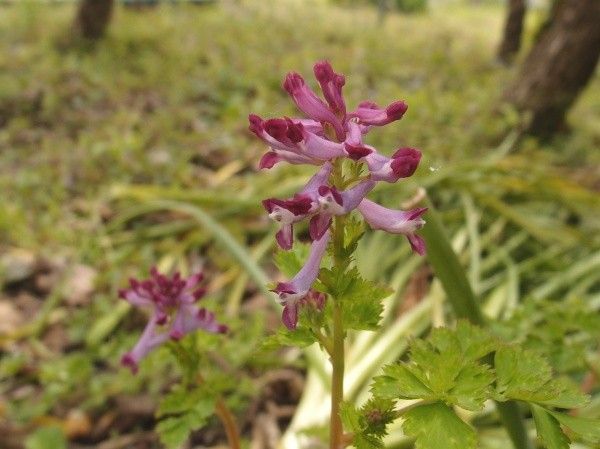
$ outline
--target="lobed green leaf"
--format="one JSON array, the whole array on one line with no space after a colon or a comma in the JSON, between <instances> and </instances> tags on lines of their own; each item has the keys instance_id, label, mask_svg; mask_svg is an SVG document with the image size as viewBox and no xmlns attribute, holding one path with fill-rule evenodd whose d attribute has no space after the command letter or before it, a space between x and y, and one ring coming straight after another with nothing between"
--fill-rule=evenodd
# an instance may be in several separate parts
<instances>
[{"instance_id":1,"label":"lobed green leaf","mask_svg":"<svg viewBox=\"0 0 600 449\"><path fill-rule=\"evenodd\" d=\"M416 449L474 449L476 446L476 435L474 430L457 416L451 408L440 402L432 404L422 405L406 412L403 416L405 420L402 425L405 434L416 439L415 446Z\"/></svg>"}]
</instances>

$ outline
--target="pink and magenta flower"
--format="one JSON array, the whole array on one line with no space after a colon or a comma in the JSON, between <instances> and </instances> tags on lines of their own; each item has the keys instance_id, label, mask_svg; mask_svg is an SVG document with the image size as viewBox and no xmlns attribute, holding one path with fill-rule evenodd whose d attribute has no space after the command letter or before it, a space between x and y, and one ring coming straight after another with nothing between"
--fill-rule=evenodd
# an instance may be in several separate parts
<instances>
[{"instance_id":1,"label":"pink and magenta flower","mask_svg":"<svg viewBox=\"0 0 600 449\"><path fill-rule=\"evenodd\" d=\"M372 228L406 236L415 252L425 254L425 242L416 233L425 223L422 217L426 209L421 208L409 211L391 210L365 198L378 182L393 183L413 175L419 164L422 154L417 148L400 147L389 157L378 152L376 148L364 142L364 137L375 127L384 126L402 118L409 108L403 100L395 101L383 108L370 101L361 102L355 110L348 112L342 91L346 81L344 75L335 72L327 60L314 64L314 74L323 94L324 100L311 89L300 74L292 72L286 76L283 86L305 118L278 118L265 120L254 114L249 116L250 130L270 147L259 163L260 168L270 168L280 162L321 166L319 170L297 194L287 199L270 198L262 201L269 217L281 225L275 237L281 249L292 249L295 223L309 221L309 232L312 242L311 253L305 265L291 281L278 284L275 290L284 306L282 320L288 328L295 329L298 319L298 308L305 303L321 304L320 295L312 289L329 240L329 230L334 216L345 215L357 210ZM366 175L357 178L344 190L338 190L333 183L332 176L333 160L348 159L364 165Z\"/></svg>"},{"instance_id":2,"label":"pink and magenta flower","mask_svg":"<svg viewBox=\"0 0 600 449\"><path fill-rule=\"evenodd\" d=\"M319 309L322 309L324 302L324 298L323 294L311 289L318 276L322 260L325 254L330 238L330 233L326 231L321 238L313 241L308 259L301 269L292 280L285 282L280 282L273 290L279 297L280 302L283 306L282 320L286 327L291 330L295 329L297 325L299 308L304 304L311 303L317 305Z\"/></svg>"},{"instance_id":3,"label":"pink and magenta flower","mask_svg":"<svg viewBox=\"0 0 600 449\"><path fill-rule=\"evenodd\" d=\"M426 212L427 208L419 208L407 211L389 209L382 206L367 199L363 199L358 206L358 210L372 229L383 230L390 233L405 235L409 241L413 250L420 255L425 255L425 243L423 239L415 233L417 230L424 226L425 222L421 216Z\"/></svg>"},{"instance_id":4,"label":"pink and magenta flower","mask_svg":"<svg viewBox=\"0 0 600 449\"><path fill-rule=\"evenodd\" d=\"M228 330L227 326L217 322L213 313L204 308L197 306L197 302L204 297L206 290L198 285L203 279L203 273L198 273L182 279L180 273L176 273L170 277L159 273L156 268L152 268L149 279L141 281L134 279L130 279L130 287L119 291L119 297L137 307L148 309L151 314L143 333L134 347L122 357L122 363L136 373L139 363L150 351L169 340L179 340L187 334L199 329L212 333L224 333Z\"/></svg>"}]
</instances>

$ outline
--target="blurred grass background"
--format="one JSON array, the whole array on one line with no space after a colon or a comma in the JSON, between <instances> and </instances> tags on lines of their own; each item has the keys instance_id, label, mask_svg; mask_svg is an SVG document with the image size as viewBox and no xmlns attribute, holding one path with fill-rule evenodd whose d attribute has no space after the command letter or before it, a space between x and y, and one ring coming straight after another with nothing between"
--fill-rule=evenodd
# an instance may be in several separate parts
<instances>
[{"instance_id":1,"label":"blurred grass background","mask_svg":"<svg viewBox=\"0 0 600 449\"><path fill-rule=\"evenodd\" d=\"M396 208L424 185L439 210L479 296L498 314L510 315L522 298L558 299L575 297L597 302L600 289L600 200L600 80L596 75L569 115L571 132L546 143L517 135L517 113L498 100L515 71L494 62L504 11L498 2L435 2L422 14L389 13L380 23L376 7L363 3L289 0L274 2L218 2L202 6L180 4L138 9L117 8L107 36L94 46L73 43L70 34L74 4L47 5L25 2L0 7L0 246L5 287L0 299L15 321L0 332L0 417L16 436L16 446L40 424L68 422L75 415L97 424L124 395L161 391L175 372L165 356L134 378L118 366L119 355L132 344L144 318L127 316L128 308L116 301L116 291L131 276L144 276L151 265L186 270L203 265L214 275L209 287L215 302L238 327L223 364L244 367L252 380L285 364L257 351L261 336L276 325L278 313L260 293L260 279L276 277L270 263L273 227L264 216L259 201L265 197L290 195L311 172L302 167L283 167L258 174L256 166L264 147L246 130L249 112L267 116L298 115L280 86L285 72L295 70L310 78L314 61L326 59L347 76L346 97L350 107L367 98L382 104L404 98L410 109L402 121L373 133L370 142L387 155L403 144L420 148L425 156L416 177L401 185L382 186L374 195ZM395 305L412 296L423 262L410 259L404 240L372 235L363 241L361 267L370 278L391 281L397 289ZM139 420L116 430L65 431L77 444L91 444L152 422L152 403ZM81 279L82 266L92 280L81 301L72 301L73 279ZM546 12L539 8L527 16L526 39L529 43ZM256 384L250 381L236 405L241 412L256 400ZM15 263L24 263L24 273L7 274ZM182 210L182 204L200 211L200 219ZM218 441L220 436L208 434L202 441ZM248 245L250 254L235 252Z\"/></svg>"}]
</instances>

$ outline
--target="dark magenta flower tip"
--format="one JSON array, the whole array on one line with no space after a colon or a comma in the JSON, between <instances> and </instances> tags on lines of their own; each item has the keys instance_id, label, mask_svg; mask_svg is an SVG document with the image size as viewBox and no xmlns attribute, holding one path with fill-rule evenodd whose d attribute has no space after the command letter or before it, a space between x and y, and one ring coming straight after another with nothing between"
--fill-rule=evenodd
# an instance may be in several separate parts
<instances>
[{"instance_id":1,"label":"dark magenta flower tip","mask_svg":"<svg viewBox=\"0 0 600 449\"><path fill-rule=\"evenodd\" d=\"M396 151L392 157L391 167L394 174L401 178L410 177L416 170L422 156L420 151L413 148L408 147L404 148L401 148Z\"/></svg>"},{"instance_id":2,"label":"dark magenta flower tip","mask_svg":"<svg viewBox=\"0 0 600 449\"><path fill-rule=\"evenodd\" d=\"M268 169L272 168L275 164L279 162L281 159L278 154L272 151L264 154L261 158L259 162L259 169Z\"/></svg>"},{"instance_id":3,"label":"dark magenta flower tip","mask_svg":"<svg viewBox=\"0 0 600 449\"><path fill-rule=\"evenodd\" d=\"M130 353L127 353L122 356L121 360L121 364L124 366L129 368L133 374L137 373L139 368L138 364Z\"/></svg>"},{"instance_id":4,"label":"dark magenta flower tip","mask_svg":"<svg viewBox=\"0 0 600 449\"><path fill-rule=\"evenodd\" d=\"M169 334L169 336L172 340L177 341L181 340L184 336L184 334L182 331L178 330L172 330Z\"/></svg>"},{"instance_id":5,"label":"dark magenta flower tip","mask_svg":"<svg viewBox=\"0 0 600 449\"><path fill-rule=\"evenodd\" d=\"M288 125L287 127L287 122L283 119L276 118L274 119L269 119L264 122L264 130L271 136L277 140L281 140L285 139L287 131Z\"/></svg>"},{"instance_id":6,"label":"dark magenta flower tip","mask_svg":"<svg viewBox=\"0 0 600 449\"><path fill-rule=\"evenodd\" d=\"M300 123L294 123L291 119L286 117L285 119L287 127L285 136L292 142L296 144L304 140L303 125Z\"/></svg>"},{"instance_id":7,"label":"dark magenta flower tip","mask_svg":"<svg viewBox=\"0 0 600 449\"><path fill-rule=\"evenodd\" d=\"M409 106L403 101L396 101L388 106L386 109L386 113L391 121L400 119L406 112Z\"/></svg>"},{"instance_id":8,"label":"dark magenta flower tip","mask_svg":"<svg viewBox=\"0 0 600 449\"><path fill-rule=\"evenodd\" d=\"M319 82L325 83L329 82L334 80L335 74L331 65L328 61L320 61L314 64L313 70L316 78Z\"/></svg>"},{"instance_id":9,"label":"dark magenta flower tip","mask_svg":"<svg viewBox=\"0 0 600 449\"><path fill-rule=\"evenodd\" d=\"M348 155L352 160L357 161L367 156L373 152L373 150L365 146L361 145L354 145L347 143L345 143L344 147Z\"/></svg>"},{"instance_id":10,"label":"dark magenta flower tip","mask_svg":"<svg viewBox=\"0 0 600 449\"><path fill-rule=\"evenodd\" d=\"M286 304L283 309L282 314L282 321L285 326L290 330L295 330L297 326L298 320L298 308L296 304Z\"/></svg>"},{"instance_id":11,"label":"dark magenta flower tip","mask_svg":"<svg viewBox=\"0 0 600 449\"><path fill-rule=\"evenodd\" d=\"M291 95L292 95L304 86L305 84L304 80L302 76L296 72L289 72L286 76L283 84L283 88Z\"/></svg>"},{"instance_id":12,"label":"dark magenta flower tip","mask_svg":"<svg viewBox=\"0 0 600 449\"><path fill-rule=\"evenodd\" d=\"M321 197L327 197L328 195L332 195L331 196L339 206L343 206L344 204L342 196L338 190L334 187L332 187L325 185L323 185L319 187L318 192Z\"/></svg>"}]
</instances>

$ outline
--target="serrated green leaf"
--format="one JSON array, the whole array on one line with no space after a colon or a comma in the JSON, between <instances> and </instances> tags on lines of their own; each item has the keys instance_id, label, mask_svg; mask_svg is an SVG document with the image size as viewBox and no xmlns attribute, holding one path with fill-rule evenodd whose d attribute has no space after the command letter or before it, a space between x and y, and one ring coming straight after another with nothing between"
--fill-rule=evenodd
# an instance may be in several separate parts
<instances>
[{"instance_id":1,"label":"serrated green leaf","mask_svg":"<svg viewBox=\"0 0 600 449\"><path fill-rule=\"evenodd\" d=\"M397 414L394 409L395 401L389 399L377 398L371 398L366 404L362 406L360 410L363 420L364 429L363 433L381 438L387 435L387 425L394 421L397 417Z\"/></svg>"},{"instance_id":2,"label":"serrated green leaf","mask_svg":"<svg viewBox=\"0 0 600 449\"><path fill-rule=\"evenodd\" d=\"M474 449L476 446L476 435L473 429L465 423L455 414L451 408L441 403L433 403L435 404L422 405L406 412L403 416L405 420L402 425L405 434L416 439L415 449Z\"/></svg>"},{"instance_id":3,"label":"serrated green leaf","mask_svg":"<svg viewBox=\"0 0 600 449\"><path fill-rule=\"evenodd\" d=\"M493 371L486 365L472 363L464 366L458 375L455 380L455 385L448 393L448 401L468 410L479 410L483 407L483 403L491 396L491 385L494 378Z\"/></svg>"},{"instance_id":4,"label":"serrated green leaf","mask_svg":"<svg viewBox=\"0 0 600 449\"><path fill-rule=\"evenodd\" d=\"M186 413L190 411L207 410L212 413L215 401L214 394L201 386L191 390L180 385L174 388L171 392L164 396L159 405L156 414L160 417L171 414L177 414Z\"/></svg>"},{"instance_id":5,"label":"serrated green leaf","mask_svg":"<svg viewBox=\"0 0 600 449\"><path fill-rule=\"evenodd\" d=\"M205 425L207 421L214 413L214 398L208 397L204 397L194 403L193 407L189 409L185 412L176 416L171 416L163 419L157 424L156 429L163 444L169 448L178 448L186 441L191 432ZM182 408L175 405L175 396L169 400L169 404L173 409Z\"/></svg>"},{"instance_id":6,"label":"serrated green leaf","mask_svg":"<svg viewBox=\"0 0 600 449\"><path fill-rule=\"evenodd\" d=\"M161 443L170 449L175 449L180 447L188 438L196 423L192 422L191 415L186 414L180 417L173 417L164 419L159 422L156 427L156 430L159 436ZM198 423L196 424L200 425L203 423Z\"/></svg>"},{"instance_id":7,"label":"serrated green leaf","mask_svg":"<svg viewBox=\"0 0 600 449\"><path fill-rule=\"evenodd\" d=\"M552 371L548 362L537 353L514 346L504 346L495 353L495 367L497 378L497 393L500 400L513 399L537 403L550 406L570 408L582 406L588 401L588 397L579 391L578 386L567 378L552 379Z\"/></svg>"},{"instance_id":8,"label":"serrated green leaf","mask_svg":"<svg viewBox=\"0 0 600 449\"><path fill-rule=\"evenodd\" d=\"M358 270L350 270L347 272L343 269L335 267L330 269L326 268L321 268L319 275L319 279L325 290L328 293L336 299L343 297L353 281L352 275L359 275Z\"/></svg>"},{"instance_id":9,"label":"serrated green leaf","mask_svg":"<svg viewBox=\"0 0 600 449\"><path fill-rule=\"evenodd\" d=\"M364 296L362 297L357 297L353 300L347 302L342 310L342 318L345 329L360 330L378 330L383 310L383 305L380 300L375 296L372 297Z\"/></svg>"},{"instance_id":10,"label":"serrated green leaf","mask_svg":"<svg viewBox=\"0 0 600 449\"><path fill-rule=\"evenodd\" d=\"M477 360L477 356L483 356L493 347L488 337L467 325L462 325L459 332L445 328L434 329L427 340L416 339L410 343L410 358L408 363L393 365L384 368L384 375L376 378L373 387L373 393L378 396L389 398L418 399L442 401L450 405L456 405L471 410L479 410L491 394L491 386L494 379L493 372L489 366ZM481 345L471 341L480 337L483 341Z\"/></svg>"},{"instance_id":11,"label":"serrated green leaf","mask_svg":"<svg viewBox=\"0 0 600 449\"><path fill-rule=\"evenodd\" d=\"M353 439L352 446L358 449L382 449L385 447L382 440L374 436L362 434L356 434Z\"/></svg>"},{"instance_id":12,"label":"serrated green leaf","mask_svg":"<svg viewBox=\"0 0 600 449\"><path fill-rule=\"evenodd\" d=\"M495 367L497 378L497 389L500 394L509 398L518 399L522 399L523 395L527 396L529 392L535 391L543 387L552 377L552 373L551 368L545 359L533 352L514 346L503 346L496 351L495 358Z\"/></svg>"},{"instance_id":13,"label":"serrated green leaf","mask_svg":"<svg viewBox=\"0 0 600 449\"><path fill-rule=\"evenodd\" d=\"M383 310L382 300L391 293L389 289L381 286L373 282L366 280L361 276L356 268L351 268L346 275L350 281L346 289L342 294L338 296L339 300L343 302L343 320L345 329L364 330L374 330L378 328Z\"/></svg>"},{"instance_id":14,"label":"serrated green leaf","mask_svg":"<svg viewBox=\"0 0 600 449\"><path fill-rule=\"evenodd\" d=\"M344 228L345 232L344 239L344 249L343 254L345 258L351 258L356 250L357 246L365 231L364 221L351 216L346 219Z\"/></svg>"},{"instance_id":15,"label":"serrated green leaf","mask_svg":"<svg viewBox=\"0 0 600 449\"><path fill-rule=\"evenodd\" d=\"M340 417L342 421L344 428L355 433L360 431L360 413L351 403L347 402L342 402L340 409Z\"/></svg>"},{"instance_id":16,"label":"serrated green leaf","mask_svg":"<svg viewBox=\"0 0 600 449\"><path fill-rule=\"evenodd\" d=\"M491 336L488 332L481 328L472 324L465 320L460 320L457 324L455 331L456 336L461 346L463 355L470 360L478 360L497 349L498 343L495 338Z\"/></svg>"},{"instance_id":17,"label":"serrated green leaf","mask_svg":"<svg viewBox=\"0 0 600 449\"><path fill-rule=\"evenodd\" d=\"M559 422L548 412L543 408L532 403L531 408L537 432L538 437L546 449L569 449L569 440L560 427Z\"/></svg>"},{"instance_id":18,"label":"serrated green leaf","mask_svg":"<svg viewBox=\"0 0 600 449\"><path fill-rule=\"evenodd\" d=\"M575 382L566 377L560 377L550 381L544 386L544 390L539 392L534 398L535 402L545 405L561 408L577 408L589 403L589 396L583 393Z\"/></svg>"},{"instance_id":19,"label":"serrated green leaf","mask_svg":"<svg viewBox=\"0 0 600 449\"><path fill-rule=\"evenodd\" d=\"M563 426L567 428L575 434L585 441L592 443L600 443L600 420L581 417L576 417L555 411L549 410L547 411Z\"/></svg>"},{"instance_id":20,"label":"serrated green leaf","mask_svg":"<svg viewBox=\"0 0 600 449\"><path fill-rule=\"evenodd\" d=\"M397 414L394 410L394 401L386 399L376 398L372 398L358 410L351 403L343 403L340 412L340 416L345 429L353 434L353 441L352 445L358 449L372 449L384 447L382 439L387 433L387 425L397 418Z\"/></svg>"},{"instance_id":21,"label":"serrated green leaf","mask_svg":"<svg viewBox=\"0 0 600 449\"><path fill-rule=\"evenodd\" d=\"M279 250L275 253L274 258L275 264L279 271L285 276L289 278L293 277L301 268L303 264L303 262L308 256L310 245L300 244L296 243L291 250L285 251Z\"/></svg>"},{"instance_id":22,"label":"serrated green leaf","mask_svg":"<svg viewBox=\"0 0 600 449\"><path fill-rule=\"evenodd\" d=\"M371 388L373 394L379 397L393 399L397 398L410 399L428 398L434 393L403 364L395 364L384 367L383 371L383 375L375 377L374 381Z\"/></svg>"},{"instance_id":23,"label":"serrated green leaf","mask_svg":"<svg viewBox=\"0 0 600 449\"><path fill-rule=\"evenodd\" d=\"M300 348L309 346L317 341L317 340L311 330L303 327L299 327L292 331L285 329L279 329L276 334L274 334L266 338L261 347L266 350L270 350L279 348L283 346L295 346Z\"/></svg>"}]
</instances>

